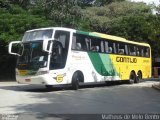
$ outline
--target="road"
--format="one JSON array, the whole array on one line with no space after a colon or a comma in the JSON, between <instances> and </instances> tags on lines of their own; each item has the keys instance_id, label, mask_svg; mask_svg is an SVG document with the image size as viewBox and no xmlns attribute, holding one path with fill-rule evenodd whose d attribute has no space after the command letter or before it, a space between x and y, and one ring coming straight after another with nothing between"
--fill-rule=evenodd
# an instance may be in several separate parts
<instances>
[{"instance_id":1,"label":"road","mask_svg":"<svg viewBox=\"0 0 160 120\"><path fill-rule=\"evenodd\" d=\"M15 82L0 82L0 114L23 114L23 116L32 114L35 120L39 118L44 119L44 115L46 120L53 118L52 114L56 115L59 114L103 114L107 113L116 114L135 114L140 113L138 114L148 113L152 114L153 113L157 114L160 113L160 91L157 90L151 87L151 86L158 81L147 81L137 84L130 85L126 84L111 84L107 85L101 84L81 87L79 90L75 91L70 89L70 87L61 88L57 88L53 91L47 91L44 86L27 85L19 84ZM64 118L55 118L58 120L67 120ZM37 115L41 115L38 118Z\"/></svg>"}]
</instances>

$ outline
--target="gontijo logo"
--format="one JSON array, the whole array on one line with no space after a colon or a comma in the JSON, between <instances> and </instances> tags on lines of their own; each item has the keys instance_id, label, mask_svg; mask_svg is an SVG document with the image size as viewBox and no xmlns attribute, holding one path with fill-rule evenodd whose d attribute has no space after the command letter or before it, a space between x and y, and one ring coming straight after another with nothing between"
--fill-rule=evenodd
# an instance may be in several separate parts
<instances>
[{"instance_id":1,"label":"gontijo logo","mask_svg":"<svg viewBox=\"0 0 160 120\"><path fill-rule=\"evenodd\" d=\"M135 58L123 57L116 57L116 61L119 62L134 63L137 63L137 59Z\"/></svg>"},{"instance_id":2,"label":"gontijo logo","mask_svg":"<svg viewBox=\"0 0 160 120\"><path fill-rule=\"evenodd\" d=\"M57 75L56 80L59 84L60 83L62 82L64 77L66 74L64 73L65 74L61 74Z\"/></svg>"}]
</instances>

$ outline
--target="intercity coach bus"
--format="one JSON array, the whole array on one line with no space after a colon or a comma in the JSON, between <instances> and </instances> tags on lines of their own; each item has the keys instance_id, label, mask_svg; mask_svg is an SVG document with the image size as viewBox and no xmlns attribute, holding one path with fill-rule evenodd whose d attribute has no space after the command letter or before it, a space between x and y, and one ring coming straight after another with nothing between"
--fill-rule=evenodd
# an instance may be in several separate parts
<instances>
[{"instance_id":1,"label":"intercity coach bus","mask_svg":"<svg viewBox=\"0 0 160 120\"><path fill-rule=\"evenodd\" d=\"M120 37L103 34L95 32L86 32L73 29L58 27L52 27L48 28L44 28L26 31L23 37L22 41L14 41L9 44L9 53L18 56L16 68L16 79L18 83L33 84L42 84L51 89L54 85L71 84L74 90L79 88L80 83L98 82L105 81L118 81L125 80L131 83L138 83L140 80L151 77L151 48L149 44L145 43L136 42L130 41ZM15 51L14 46L18 46L18 51Z\"/></svg>"}]
</instances>

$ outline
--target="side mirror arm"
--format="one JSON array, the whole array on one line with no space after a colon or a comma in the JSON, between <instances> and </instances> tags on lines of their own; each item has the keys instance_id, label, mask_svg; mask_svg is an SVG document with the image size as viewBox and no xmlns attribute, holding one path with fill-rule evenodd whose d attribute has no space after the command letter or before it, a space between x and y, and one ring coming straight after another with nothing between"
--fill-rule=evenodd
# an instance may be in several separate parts
<instances>
[{"instance_id":1,"label":"side mirror arm","mask_svg":"<svg viewBox=\"0 0 160 120\"><path fill-rule=\"evenodd\" d=\"M12 48L13 44L22 44L22 42L20 41L12 41L14 42L10 42L8 48L9 55L10 54L18 56L22 56L20 54L12 52ZM23 54L24 49L23 47L22 54Z\"/></svg>"}]
</instances>

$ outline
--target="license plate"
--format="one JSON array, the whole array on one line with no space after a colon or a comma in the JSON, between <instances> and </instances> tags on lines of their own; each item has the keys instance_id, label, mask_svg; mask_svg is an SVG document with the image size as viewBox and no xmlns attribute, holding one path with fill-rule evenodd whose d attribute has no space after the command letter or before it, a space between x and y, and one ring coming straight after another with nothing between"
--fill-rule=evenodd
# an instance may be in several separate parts
<instances>
[{"instance_id":1,"label":"license plate","mask_svg":"<svg viewBox=\"0 0 160 120\"><path fill-rule=\"evenodd\" d=\"M29 79L25 79L26 82L31 82L31 80Z\"/></svg>"}]
</instances>

